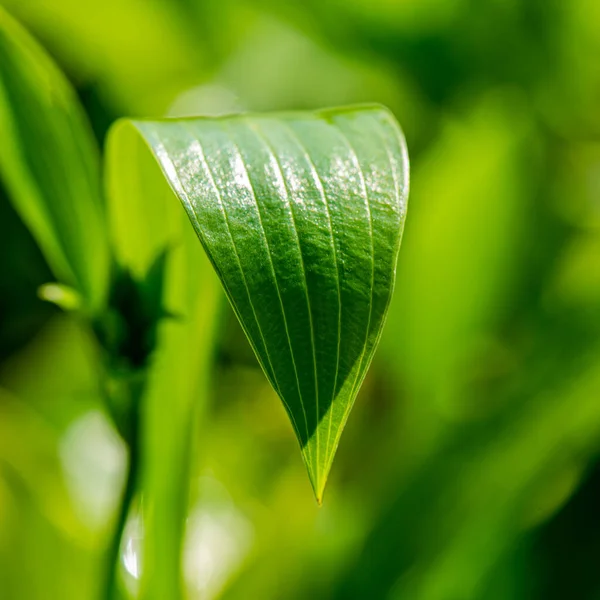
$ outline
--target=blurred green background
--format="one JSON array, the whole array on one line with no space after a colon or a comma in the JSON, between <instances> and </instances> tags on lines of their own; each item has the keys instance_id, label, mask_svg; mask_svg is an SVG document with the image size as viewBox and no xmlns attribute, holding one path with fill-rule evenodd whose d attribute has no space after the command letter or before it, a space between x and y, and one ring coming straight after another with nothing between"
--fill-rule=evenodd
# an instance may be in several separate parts
<instances>
[{"instance_id":1,"label":"blurred green background","mask_svg":"<svg viewBox=\"0 0 600 600\"><path fill-rule=\"evenodd\" d=\"M596 0L91 0L0 0L44 45L75 85L101 144L110 124L120 116L174 116L319 107L365 101L382 102L392 109L406 132L412 163L411 196L394 300L382 343L343 436L322 509L315 504L291 426L255 360L229 307L222 308L210 388L199 427L185 555L189 599L568 600L600 599L600 3ZM48 265L0 189L0 600L88 600L96 597L110 522L122 484L126 450L102 410L92 338L82 323L37 298L37 286L52 280ZM139 576L142 527L134 517L128 525L121 569L133 591Z\"/></svg>"}]
</instances>

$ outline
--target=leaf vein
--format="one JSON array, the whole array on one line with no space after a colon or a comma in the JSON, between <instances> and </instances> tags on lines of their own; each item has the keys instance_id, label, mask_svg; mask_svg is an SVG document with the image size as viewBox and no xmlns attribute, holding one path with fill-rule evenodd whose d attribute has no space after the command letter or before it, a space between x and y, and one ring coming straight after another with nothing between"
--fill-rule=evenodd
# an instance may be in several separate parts
<instances>
[{"instance_id":1,"label":"leaf vein","mask_svg":"<svg viewBox=\"0 0 600 600\"><path fill-rule=\"evenodd\" d=\"M284 327L292 361L300 402L304 416L306 428L307 441L306 446L310 451L308 420L304 400L302 395L297 366L289 332L286 313L282 299L276 271L274 265L272 254L269 242L267 237L257 196L246 165L244 161L239 147L227 127L229 123L221 127L223 131L228 136L244 170L245 178L248 183L252 198L256 206L263 237L264 238L271 268L273 275L275 287L283 317ZM311 469L314 479L315 475L314 470ZM310 452L311 457L313 452ZM312 464L312 457L310 461Z\"/></svg>"},{"instance_id":2,"label":"leaf vein","mask_svg":"<svg viewBox=\"0 0 600 600\"><path fill-rule=\"evenodd\" d=\"M204 167L205 172L210 183L215 192L232 245L233 251L237 262L248 299L260 337L264 347L267 360L273 377L274 387L291 417L296 434L300 437L299 430L292 411L282 394L270 356L267 344L252 299L235 240L231 230L228 214L223 201L221 193L216 183L199 137L191 129L185 121L178 123L183 127L187 134L197 145L199 153L199 157ZM199 231L201 231L198 214L182 186L181 186L194 216ZM224 278L222 278L226 290L238 315L242 316L229 290ZM268 372L261 360L260 353L254 348L257 357L264 371ZM240 322L245 329L242 318ZM250 335L247 339L252 340Z\"/></svg>"},{"instance_id":3,"label":"leaf vein","mask_svg":"<svg viewBox=\"0 0 600 600\"><path fill-rule=\"evenodd\" d=\"M328 199L324 189L323 181L307 149L294 129L286 122L283 119L281 122L289 132L296 144L300 149L311 171L316 186L326 209L336 271L336 281L338 301L338 317L337 348L336 365L329 418L328 435L326 448L329 453L329 447L333 417L333 401L335 397L339 372L339 368L341 349L341 331L342 303L339 264L331 215Z\"/></svg>"},{"instance_id":4,"label":"leaf vein","mask_svg":"<svg viewBox=\"0 0 600 600\"><path fill-rule=\"evenodd\" d=\"M357 153L345 131L340 126L336 121L330 120L331 124L339 133L350 151L351 158L355 165L359 176L369 222L369 232L371 248L371 284L369 304L369 312L365 334L365 339L363 348L355 379L349 396L350 400L344 410L343 416L340 422L341 426L336 435L332 451L334 452L340 438L342 431L353 405L354 396L357 390L365 354L367 346L371 323L373 304L375 269L375 257L372 216L368 192L364 176Z\"/></svg>"},{"instance_id":5,"label":"leaf vein","mask_svg":"<svg viewBox=\"0 0 600 600\"><path fill-rule=\"evenodd\" d=\"M278 171L279 177L285 189L286 198L290 211L291 218L297 244L299 257L304 280L304 288L309 318L311 346L312 350L315 388L316 418L316 456L317 464L319 464L319 386L315 340L315 334L311 302L308 287L308 282L306 268L302 251L298 229L292 199L287 180L286 181L280 161L273 147L263 134L259 131L257 123L254 128L249 120L247 121L250 130L255 134L257 138L273 159Z\"/></svg>"}]
</instances>

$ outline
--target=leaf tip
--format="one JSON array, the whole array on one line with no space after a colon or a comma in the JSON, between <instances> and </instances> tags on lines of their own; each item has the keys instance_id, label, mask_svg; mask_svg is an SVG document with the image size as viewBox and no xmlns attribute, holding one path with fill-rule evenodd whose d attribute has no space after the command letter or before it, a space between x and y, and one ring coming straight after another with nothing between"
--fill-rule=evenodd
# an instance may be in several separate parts
<instances>
[{"instance_id":1,"label":"leaf tip","mask_svg":"<svg viewBox=\"0 0 600 600\"><path fill-rule=\"evenodd\" d=\"M328 469L322 478L315 488L315 498L318 505L320 508L323 504L324 496L328 478Z\"/></svg>"},{"instance_id":2,"label":"leaf tip","mask_svg":"<svg viewBox=\"0 0 600 600\"><path fill-rule=\"evenodd\" d=\"M322 507L324 494L328 479L329 472L331 465L330 463L325 469L320 471L317 466L305 461L312 489L318 506Z\"/></svg>"},{"instance_id":3,"label":"leaf tip","mask_svg":"<svg viewBox=\"0 0 600 600\"><path fill-rule=\"evenodd\" d=\"M323 503L324 492L326 484L326 480L321 483L313 484L312 486L315 498L318 506L321 507ZM311 483L312 484L312 480Z\"/></svg>"}]
</instances>

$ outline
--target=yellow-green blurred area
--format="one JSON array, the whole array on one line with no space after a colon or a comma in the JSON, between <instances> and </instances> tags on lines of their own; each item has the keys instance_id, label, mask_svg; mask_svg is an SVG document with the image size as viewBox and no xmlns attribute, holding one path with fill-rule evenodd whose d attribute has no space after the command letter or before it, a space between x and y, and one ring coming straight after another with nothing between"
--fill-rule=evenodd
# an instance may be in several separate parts
<instances>
[{"instance_id":1,"label":"yellow-green blurred area","mask_svg":"<svg viewBox=\"0 0 600 600\"><path fill-rule=\"evenodd\" d=\"M600 598L600 1L591 0L0 0L42 43L74 83L100 143L118 116L176 116L312 108L366 101L389 105L405 130L411 157L411 194L394 299L381 345L343 435L322 508L315 504L290 423L260 369L229 307L222 305L208 395L201 402L185 553L185 576L190 599L594 600ZM97 597L108 533L123 482L127 450L105 416L99 391L97 353L86 325L37 298L37 288L53 278L39 250L0 189L0 600L85 600ZM127 526L121 569L133 592L139 575L144 528L134 516Z\"/></svg>"}]
</instances>

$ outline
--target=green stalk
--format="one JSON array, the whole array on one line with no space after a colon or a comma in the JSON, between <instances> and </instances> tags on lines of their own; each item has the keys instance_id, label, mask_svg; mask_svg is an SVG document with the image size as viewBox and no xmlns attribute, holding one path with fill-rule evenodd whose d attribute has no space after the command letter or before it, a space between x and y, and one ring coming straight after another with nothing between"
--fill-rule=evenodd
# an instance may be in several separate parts
<instances>
[{"instance_id":1,"label":"green stalk","mask_svg":"<svg viewBox=\"0 0 600 600\"><path fill-rule=\"evenodd\" d=\"M125 529L135 495L138 477L138 468L137 453L132 447L125 486L120 505L117 519L110 544L108 555L107 571L104 592L102 596L103 600L119 600L122 598L121 589L119 582L119 568L121 556L121 549L122 541Z\"/></svg>"},{"instance_id":2,"label":"green stalk","mask_svg":"<svg viewBox=\"0 0 600 600\"><path fill-rule=\"evenodd\" d=\"M107 555L106 572L104 579L104 588L101 596L102 600L122 600L123 592L119 579L119 569L123 536L139 484L140 474L140 421L139 414L147 376L142 372L118 381L110 380L110 392L106 394L114 422L128 446L129 452L129 458L125 483Z\"/></svg>"},{"instance_id":3,"label":"green stalk","mask_svg":"<svg viewBox=\"0 0 600 600\"><path fill-rule=\"evenodd\" d=\"M196 411L191 405L186 413L181 412L177 427L173 427L174 436L166 435L156 446L164 452L159 464L155 462L146 471L142 487L146 493L144 497L144 544L141 597L144 600L157 600L161 599L178 600L184 597L183 591L184 587L182 562L185 531L185 523L188 505L191 463L191 438L192 424Z\"/></svg>"}]
</instances>

